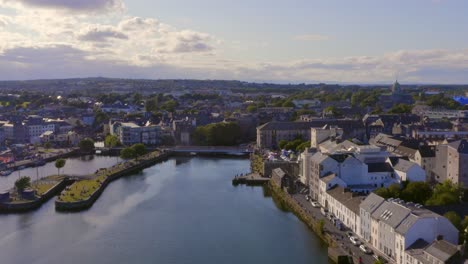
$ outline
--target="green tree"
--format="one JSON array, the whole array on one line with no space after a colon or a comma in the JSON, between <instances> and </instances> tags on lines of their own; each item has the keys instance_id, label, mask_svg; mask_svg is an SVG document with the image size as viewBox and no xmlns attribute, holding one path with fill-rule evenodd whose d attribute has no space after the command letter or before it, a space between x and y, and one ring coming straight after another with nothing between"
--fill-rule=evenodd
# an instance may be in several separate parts
<instances>
[{"instance_id":1,"label":"green tree","mask_svg":"<svg viewBox=\"0 0 468 264\"><path fill-rule=\"evenodd\" d=\"M431 206L443 205L458 204L462 195L462 188L457 184L453 183L449 180L447 180L442 183L438 184L434 187L433 194L430 199L425 204Z\"/></svg>"},{"instance_id":2,"label":"green tree","mask_svg":"<svg viewBox=\"0 0 468 264\"><path fill-rule=\"evenodd\" d=\"M94 150L95 146L94 147L94 142L93 140L89 138L84 138L86 139L81 140L78 145L80 149L80 151L87 153L92 152Z\"/></svg>"},{"instance_id":3,"label":"green tree","mask_svg":"<svg viewBox=\"0 0 468 264\"><path fill-rule=\"evenodd\" d=\"M104 143L106 147L108 147L112 148L117 146L121 146L121 143L118 137L114 135L107 135Z\"/></svg>"},{"instance_id":4,"label":"green tree","mask_svg":"<svg viewBox=\"0 0 468 264\"><path fill-rule=\"evenodd\" d=\"M136 157L139 157L145 155L147 151L145 145L140 143L139 144L135 144L130 148L132 148L134 152Z\"/></svg>"},{"instance_id":5,"label":"green tree","mask_svg":"<svg viewBox=\"0 0 468 264\"><path fill-rule=\"evenodd\" d=\"M410 201L416 203L424 204L432 195L432 190L429 184L424 182L409 182L407 186L402 190L401 194L401 198L406 201Z\"/></svg>"},{"instance_id":6,"label":"green tree","mask_svg":"<svg viewBox=\"0 0 468 264\"><path fill-rule=\"evenodd\" d=\"M447 218L458 230L463 231L462 228L462 221L460 217L457 213L453 211L450 211L446 213L445 212L444 217Z\"/></svg>"},{"instance_id":7,"label":"green tree","mask_svg":"<svg viewBox=\"0 0 468 264\"><path fill-rule=\"evenodd\" d=\"M237 144L241 137L241 133L239 125L237 123L229 122L223 122L219 123L210 124L205 126L197 127L192 137L195 143L200 145L225 146L229 146Z\"/></svg>"},{"instance_id":8,"label":"green tree","mask_svg":"<svg viewBox=\"0 0 468 264\"><path fill-rule=\"evenodd\" d=\"M148 99L145 104L145 110L148 112L153 112L158 110L158 101L157 97L153 97L153 98Z\"/></svg>"},{"instance_id":9,"label":"green tree","mask_svg":"<svg viewBox=\"0 0 468 264\"><path fill-rule=\"evenodd\" d=\"M288 145L288 141L286 140L280 140L278 144L278 146L280 149L284 149L286 145L287 143Z\"/></svg>"},{"instance_id":10,"label":"green tree","mask_svg":"<svg viewBox=\"0 0 468 264\"><path fill-rule=\"evenodd\" d=\"M31 178L26 176L20 178L15 181L15 187L18 192L19 193L20 193L25 189L31 186Z\"/></svg>"},{"instance_id":11,"label":"green tree","mask_svg":"<svg viewBox=\"0 0 468 264\"><path fill-rule=\"evenodd\" d=\"M58 159L57 161L56 159L55 166L58 170L58 175L60 175L60 169L64 167L66 163L66 160L64 159Z\"/></svg>"},{"instance_id":12,"label":"green tree","mask_svg":"<svg viewBox=\"0 0 468 264\"><path fill-rule=\"evenodd\" d=\"M413 107L412 105L404 104L398 104L394 106L388 111L388 113L397 114L411 113Z\"/></svg>"},{"instance_id":13,"label":"green tree","mask_svg":"<svg viewBox=\"0 0 468 264\"><path fill-rule=\"evenodd\" d=\"M305 141L307 142L304 142L297 146L296 149L297 152L303 152L305 149L310 148L311 144L310 146L310 141Z\"/></svg>"},{"instance_id":14,"label":"green tree","mask_svg":"<svg viewBox=\"0 0 468 264\"><path fill-rule=\"evenodd\" d=\"M255 104L251 104L247 106L246 111L250 113L253 113L257 111L257 106Z\"/></svg>"},{"instance_id":15,"label":"green tree","mask_svg":"<svg viewBox=\"0 0 468 264\"><path fill-rule=\"evenodd\" d=\"M291 101L293 100L286 100L282 105L282 107L295 107L295 104Z\"/></svg>"},{"instance_id":16,"label":"green tree","mask_svg":"<svg viewBox=\"0 0 468 264\"><path fill-rule=\"evenodd\" d=\"M125 160L136 158L136 154L134 149L132 147L128 147L121 150L120 157L123 159L127 159Z\"/></svg>"}]
</instances>

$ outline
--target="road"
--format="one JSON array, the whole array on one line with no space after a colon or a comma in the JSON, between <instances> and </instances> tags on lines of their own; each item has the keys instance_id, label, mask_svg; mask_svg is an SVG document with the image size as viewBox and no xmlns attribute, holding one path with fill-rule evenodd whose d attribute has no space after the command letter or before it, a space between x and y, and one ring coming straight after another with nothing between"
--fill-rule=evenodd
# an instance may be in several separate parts
<instances>
[{"instance_id":1,"label":"road","mask_svg":"<svg viewBox=\"0 0 468 264\"><path fill-rule=\"evenodd\" d=\"M318 221L321 219L324 219L325 223L324 229L330 234L335 237L338 242L342 248L356 259L362 258L362 263L367 264L372 264L376 261L371 254L366 254L360 250L358 246L354 246L346 235L346 231L347 232L352 230L346 229L341 231L333 225L334 224L320 213L320 208L314 208L309 201L306 200L305 195L301 194L296 194L291 196L301 205L301 207L306 210L306 212L310 213L312 217ZM363 242L360 238L361 243Z\"/></svg>"}]
</instances>

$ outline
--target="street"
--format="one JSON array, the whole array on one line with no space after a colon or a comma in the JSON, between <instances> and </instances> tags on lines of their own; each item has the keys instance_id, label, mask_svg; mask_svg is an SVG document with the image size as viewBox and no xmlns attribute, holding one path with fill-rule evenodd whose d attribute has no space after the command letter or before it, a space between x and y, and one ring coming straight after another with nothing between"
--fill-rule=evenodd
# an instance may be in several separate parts
<instances>
[{"instance_id":1,"label":"street","mask_svg":"<svg viewBox=\"0 0 468 264\"><path fill-rule=\"evenodd\" d=\"M353 257L357 259L362 258L362 263L367 264L372 264L376 261L372 255L373 254L366 254L360 250L358 246L353 245L349 239L346 235L346 232L351 231L346 228L342 231L335 227L331 221L322 215L319 208L314 208L309 201L306 200L305 195L301 194L295 194L291 196L300 204L300 205L306 212L310 213L312 217L318 221L322 219L326 222L324 227L325 231L333 236L344 251L350 253ZM359 239L362 243L364 240ZM355 237L359 237L356 234ZM367 244L368 248L370 248Z\"/></svg>"}]
</instances>

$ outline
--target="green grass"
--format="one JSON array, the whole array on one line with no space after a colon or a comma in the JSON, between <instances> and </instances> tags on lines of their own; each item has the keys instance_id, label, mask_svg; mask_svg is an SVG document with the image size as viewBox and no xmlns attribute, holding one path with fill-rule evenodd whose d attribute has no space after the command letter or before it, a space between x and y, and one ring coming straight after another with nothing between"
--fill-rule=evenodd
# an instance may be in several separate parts
<instances>
[{"instance_id":1,"label":"green grass","mask_svg":"<svg viewBox=\"0 0 468 264\"><path fill-rule=\"evenodd\" d=\"M103 170L101 170L94 174L92 179L78 181L73 184L65 189L59 197L58 200L62 202L77 202L89 199L91 196L101 185L108 177L125 169L126 169L125 164L118 164L114 166ZM140 161L153 158L160 154L158 152L153 152L139 158ZM130 160L126 161L133 165L136 163L136 160Z\"/></svg>"},{"instance_id":2,"label":"green grass","mask_svg":"<svg viewBox=\"0 0 468 264\"><path fill-rule=\"evenodd\" d=\"M50 183L46 184L42 183L38 184L32 184L32 189L36 190L36 194L39 196L42 196L44 194L54 186L58 183L58 182L56 183Z\"/></svg>"}]
</instances>

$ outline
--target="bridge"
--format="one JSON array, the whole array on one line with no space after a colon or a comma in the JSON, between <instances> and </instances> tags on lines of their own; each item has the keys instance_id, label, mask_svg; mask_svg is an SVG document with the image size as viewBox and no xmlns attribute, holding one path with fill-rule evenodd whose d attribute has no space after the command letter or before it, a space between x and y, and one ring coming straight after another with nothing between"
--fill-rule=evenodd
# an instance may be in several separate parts
<instances>
[{"instance_id":1,"label":"bridge","mask_svg":"<svg viewBox=\"0 0 468 264\"><path fill-rule=\"evenodd\" d=\"M167 149L167 151L171 151L175 153L198 154L208 154L229 155L235 155L239 156L244 155L248 155L254 151L250 148L246 147L230 146L178 146L171 148Z\"/></svg>"}]
</instances>

